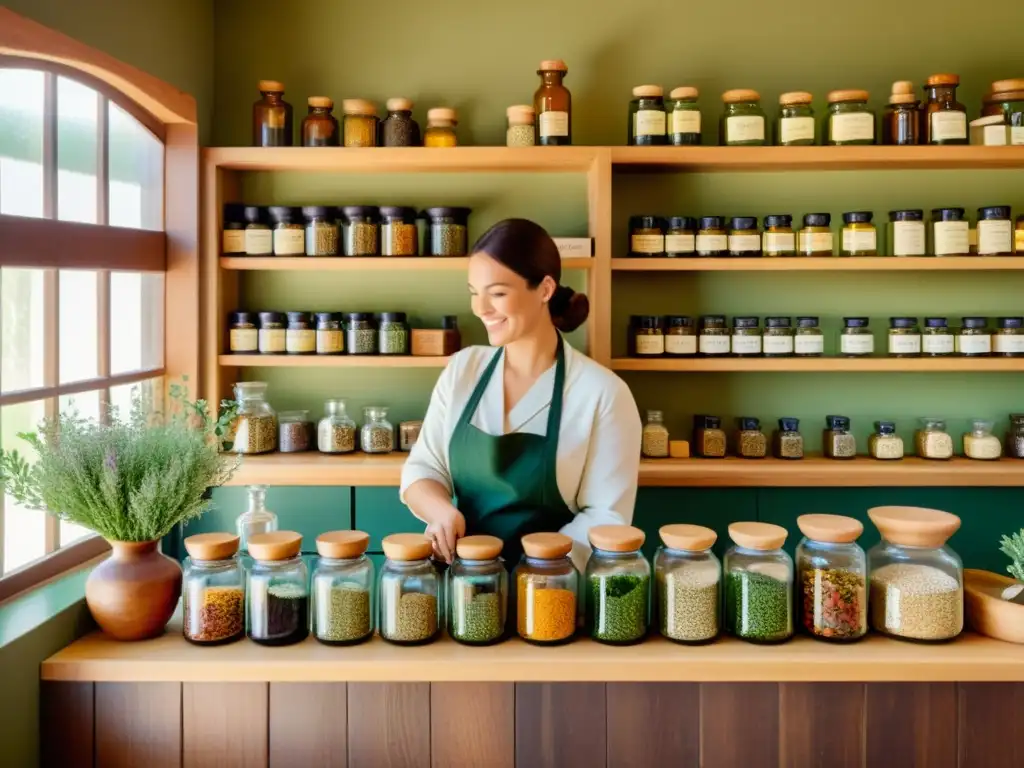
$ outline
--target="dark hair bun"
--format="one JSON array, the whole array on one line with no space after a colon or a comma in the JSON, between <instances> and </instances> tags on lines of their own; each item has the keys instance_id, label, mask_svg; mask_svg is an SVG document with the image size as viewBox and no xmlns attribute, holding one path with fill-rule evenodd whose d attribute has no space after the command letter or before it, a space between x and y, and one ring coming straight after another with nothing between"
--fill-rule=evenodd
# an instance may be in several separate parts
<instances>
[{"instance_id":1,"label":"dark hair bun","mask_svg":"<svg viewBox=\"0 0 1024 768\"><path fill-rule=\"evenodd\" d=\"M571 332L580 327L586 320L589 314L589 300L585 294L575 292L573 289L560 285L556 289L549 303L549 308L553 322L557 329L564 332Z\"/></svg>"}]
</instances>

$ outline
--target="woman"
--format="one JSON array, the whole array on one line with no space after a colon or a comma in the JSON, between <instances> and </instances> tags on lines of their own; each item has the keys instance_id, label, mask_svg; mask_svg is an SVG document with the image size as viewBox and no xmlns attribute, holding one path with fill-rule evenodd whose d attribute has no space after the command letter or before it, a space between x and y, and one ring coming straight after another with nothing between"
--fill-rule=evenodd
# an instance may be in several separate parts
<instances>
[{"instance_id":1,"label":"woman","mask_svg":"<svg viewBox=\"0 0 1024 768\"><path fill-rule=\"evenodd\" d=\"M472 346L455 355L436 384L419 438L402 472L401 499L426 526L438 558L451 563L457 539L470 534L491 534L505 541L503 556L512 567L521 553L520 538L527 533L559 531L574 539L573 557L579 567L589 555L588 530L598 524L629 524L636 497L642 426L632 394L620 378L563 342L560 331L572 331L584 322L589 312L587 297L559 284L561 265L557 246L542 227L525 219L509 219L496 224L475 243L469 262L468 280L473 313L484 323L492 347Z\"/></svg>"}]
</instances>

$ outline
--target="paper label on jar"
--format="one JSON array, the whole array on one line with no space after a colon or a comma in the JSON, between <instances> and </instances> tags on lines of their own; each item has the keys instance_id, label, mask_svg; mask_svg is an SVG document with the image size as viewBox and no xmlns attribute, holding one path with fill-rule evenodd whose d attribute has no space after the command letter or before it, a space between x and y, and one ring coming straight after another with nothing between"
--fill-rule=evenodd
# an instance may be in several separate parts
<instances>
[{"instance_id":1,"label":"paper label on jar","mask_svg":"<svg viewBox=\"0 0 1024 768\"><path fill-rule=\"evenodd\" d=\"M693 335L670 334L665 334L665 352L674 355L694 355L697 351L697 337Z\"/></svg>"},{"instance_id":2,"label":"paper label on jar","mask_svg":"<svg viewBox=\"0 0 1024 768\"><path fill-rule=\"evenodd\" d=\"M730 235L728 237L728 247L729 251L735 253L756 252L760 251L761 239L758 235Z\"/></svg>"},{"instance_id":3,"label":"paper label on jar","mask_svg":"<svg viewBox=\"0 0 1024 768\"><path fill-rule=\"evenodd\" d=\"M634 115L634 136L665 136L666 123L665 112L657 110L639 110Z\"/></svg>"},{"instance_id":4,"label":"paper label on jar","mask_svg":"<svg viewBox=\"0 0 1024 768\"><path fill-rule=\"evenodd\" d=\"M926 240L925 225L923 221L897 221L892 223L893 235L893 256L923 256L926 252Z\"/></svg>"},{"instance_id":5,"label":"paper label on jar","mask_svg":"<svg viewBox=\"0 0 1024 768\"><path fill-rule=\"evenodd\" d=\"M1013 232L1011 220L979 220L977 227L978 236L977 251L979 255L1010 253L1012 248Z\"/></svg>"},{"instance_id":6,"label":"paper label on jar","mask_svg":"<svg viewBox=\"0 0 1024 768\"><path fill-rule=\"evenodd\" d=\"M869 141L874 140L875 122L874 116L870 113L863 112L857 113L832 115L829 121L830 140L834 142Z\"/></svg>"},{"instance_id":7,"label":"paper label on jar","mask_svg":"<svg viewBox=\"0 0 1024 768\"><path fill-rule=\"evenodd\" d=\"M937 111L930 114L931 124L931 141L965 140L967 136L967 124L966 113L957 111Z\"/></svg>"},{"instance_id":8,"label":"paper label on jar","mask_svg":"<svg viewBox=\"0 0 1024 768\"><path fill-rule=\"evenodd\" d=\"M921 354L921 334L890 334L888 347L890 354Z\"/></svg>"},{"instance_id":9,"label":"paper label on jar","mask_svg":"<svg viewBox=\"0 0 1024 768\"><path fill-rule=\"evenodd\" d=\"M815 128L815 121L813 117L787 117L780 120L780 135L779 139L780 143L785 144L797 141L810 140L814 140Z\"/></svg>"},{"instance_id":10,"label":"paper label on jar","mask_svg":"<svg viewBox=\"0 0 1024 768\"><path fill-rule=\"evenodd\" d=\"M250 352L258 349L258 331L254 328L240 328L238 329L231 329L229 335L229 347L232 352Z\"/></svg>"},{"instance_id":11,"label":"paper label on jar","mask_svg":"<svg viewBox=\"0 0 1024 768\"><path fill-rule=\"evenodd\" d=\"M695 243L696 237L692 234L674 234L665 236L665 250L669 253L692 253L695 249Z\"/></svg>"},{"instance_id":12,"label":"paper label on jar","mask_svg":"<svg viewBox=\"0 0 1024 768\"><path fill-rule=\"evenodd\" d=\"M273 253L273 241L272 232L268 229L245 229L245 252L249 255L267 255Z\"/></svg>"},{"instance_id":13,"label":"paper label on jar","mask_svg":"<svg viewBox=\"0 0 1024 768\"><path fill-rule=\"evenodd\" d=\"M823 354L824 348L824 337L820 334L810 334L802 335L798 334L795 338L795 353L798 355L819 355Z\"/></svg>"},{"instance_id":14,"label":"paper label on jar","mask_svg":"<svg viewBox=\"0 0 1024 768\"><path fill-rule=\"evenodd\" d=\"M752 336L732 335L732 345L731 350L733 354L761 354L762 350L762 339L760 335Z\"/></svg>"},{"instance_id":15,"label":"paper label on jar","mask_svg":"<svg viewBox=\"0 0 1024 768\"><path fill-rule=\"evenodd\" d=\"M777 233L765 232L763 236L763 250L765 254L787 253L791 253L795 251L795 234L791 232L787 233Z\"/></svg>"},{"instance_id":16,"label":"paper label on jar","mask_svg":"<svg viewBox=\"0 0 1024 768\"><path fill-rule=\"evenodd\" d=\"M638 335L635 336L635 350L637 355L660 355L665 353L665 343L664 336L660 334L654 335Z\"/></svg>"},{"instance_id":17,"label":"paper label on jar","mask_svg":"<svg viewBox=\"0 0 1024 768\"><path fill-rule=\"evenodd\" d=\"M924 354L942 355L954 353L954 338L952 334L924 334L922 338L922 350Z\"/></svg>"},{"instance_id":18,"label":"paper label on jar","mask_svg":"<svg viewBox=\"0 0 1024 768\"><path fill-rule=\"evenodd\" d=\"M817 233L817 232L810 233L800 232L799 237L799 249L800 253L820 253L832 255L833 251L833 234L830 232Z\"/></svg>"},{"instance_id":19,"label":"paper label on jar","mask_svg":"<svg viewBox=\"0 0 1024 768\"><path fill-rule=\"evenodd\" d=\"M315 331L311 329L297 329L286 331L286 350L290 353L305 353L314 352L316 347L315 335Z\"/></svg>"},{"instance_id":20,"label":"paper label on jar","mask_svg":"<svg viewBox=\"0 0 1024 768\"><path fill-rule=\"evenodd\" d=\"M1010 126L1010 141L1011 145L1024 145L1024 126Z\"/></svg>"},{"instance_id":21,"label":"paper label on jar","mask_svg":"<svg viewBox=\"0 0 1024 768\"><path fill-rule=\"evenodd\" d=\"M991 342L992 338L990 334L986 333L982 335L970 335L958 334L956 337L956 351L961 354L982 355L991 354L992 346Z\"/></svg>"},{"instance_id":22,"label":"paper label on jar","mask_svg":"<svg viewBox=\"0 0 1024 768\"><path fill-rule=\"evenodd\" d=\"M997 333L993 335L992 344L992 351L997 354L1024 354L1024 334L1003 334Z\"/></svg>"},{"instance_id":23,"label":"paper label on jar","mask_svg":"<svg viewBox=\"0 0 1024 768\"><path fill-rule=\"evenodd\" d=\"M765 137L765 119L761 116L755 115L753 116L734 116L726 118L726 143L753 141L763 141Z\"/></svg>"},{"instance_id":24,"label":"paper label on jar","mask_svg":"<svg viewBox=\"0 0 1024 768\"><path fill-rule=\"evenodd\" d=\"M764 354L787 355L794 353L794 337L787 335L783 336L765 335L763 339L763 350Z\"/></svg>"},{"instance_id":25,"label":"paper label on jar","mask_svg":"<svg viewBox=\"0 0 1024 768\"><path fill-rule=\"evenodd\" d=\"M989 146L1003 146L1007 144L1007 127L1004 123L997 125L982 126L982 145ZM1023 137L1021 143L1024 143Z\"/></svg>"},{"instance_id":26,"label":"paper label on jar","mask_svg":"<svg viewBox=\"0 0 1024 768\"><path fill-rule=\"evenodd\" d=\"M935 256L952 255L965 255L969 253L969 224L965 221L938 221L932 223L933 231Z\"/></svg>"},{"instance_id":27,"label":"paper label on jar","mask_svg":"<svg viewBox=\"0 0 1024 768\"><path fill-rule=\"evenodd\" d=\"M548 111L540 114L539 119L539 135L542 137L567 137L569 134L569 113L562 111Z\"/></svg>"},{"instance_id":28,"label":"paper label on jar","mask_svg":"<svg viewBox=\"0 0 1024 768\"><path fill-rule=\"evenodd\" d=\"M284 329L259 329L259 351L262 353L277 353L284 352L286 347L286 333Z\"/></svg>"},{"instance_id":29,"label":"paper label on jar","mask_svg":"<svg viewBox=\"0 0 1024 768\"><path fill-rule=\"evenodd\" d=\"M717 252L726 251L728 246L727 235L707 234L698 234L696 237L696 250L700 252Z\"/></svg>"},{"instance_id":30,"label":"paper label on jar","mask_svg":"<svg viewBox=\"0 0 1024 768\"><path fill-rule=\"evenodd\" d=\"M344 350L344 332L340 330L318 329L316 332L316 352L319 354L328 354L339 353Z\"/></svg>"},{"instance_id":31,"label":"paper label on jar","mask_svg":"<svg viewBox=\"0 0 1024 768\"><path fill-rule=\"evenodd\" d=\"M869 355L874 353L874 338L872 334L842 334L840 338L840 350L843 355Z\"/></svg>"},{"instance_id":32,"label":"paper label on jar","mask_svg":"<svg viewBox=\"0 0 1024 768\"><path fill-rule=\"evenodd\" d=\"M630 241L632 253L662 253L665 249L665 240L664 235L631 235Z\"/></svg>"},{"instance_id":33,"label":"paper label on jar","mask_svg":"<svg viewBox=\"0 0 1024 768\"><path fill-rule=\"evenodd\" d=\"M874 228L866 229L856 229L847 227L842 230L842 248L844 252L859 252L872 251L876 250L876 232Z\"/></svg>"},{"instance_id":34,"label":"paper label on jar","mask_svg":"<svg viewBox=\"0 0 1024 768\"><path fill-rule=\"evenodd\" d=\"M699 350L700 354L709 355L725 355L730 353L730 337L724 335L716 336L701 334L699 338Z\"/></svg>"},{"instance_id":35,"label":"paper label on jar","mask_svg":"<svg viewBox=\"0 0 1024 768\"><path fill-rule=\"evenodd\" d=\"M671 114L671 132L675 134L699 134L701 131L701 114L699 110L674 110Z\"/></svg>"},{"instance_id":36,"label":"paper label on jar","mask_svg":"<svg viewBox=\"0 0 1024 768\"><path fill-rule=\"evenodd\" d=\"M234 229L230 230L223 230L222 241L222 254L245 253L246 249L245 240L245 230L239 229Z\"/></svg>"},{"instance_id":37,"label":"paper label on jar","mask_svg":"<svg viewBox=\"0 0 1024 768\"><path fill-rule=\"evenodd\" d=\"M275 255L304 255L305 249L304 228L298 229L275 229L273 235L273 246Z\"/></svg>"}]
</instances>

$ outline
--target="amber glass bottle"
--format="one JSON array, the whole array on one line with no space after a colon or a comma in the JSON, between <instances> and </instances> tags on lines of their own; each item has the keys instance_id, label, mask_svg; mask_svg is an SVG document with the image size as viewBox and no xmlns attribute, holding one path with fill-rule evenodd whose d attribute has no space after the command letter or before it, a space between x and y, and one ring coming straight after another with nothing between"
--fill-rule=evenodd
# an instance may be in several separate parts
<instances>
[{"instance_id":1,"label":"amber glass bottle","mask_svg":"<svg viewBox=\"0 0 1024 768\"><path fill-rule=\"evenodd\" d=\"M541 84L534 96L534 107L536 116L537 144L550 146L555 145L571 145L571 96L569 91L563 84L563 79L567 74L567 65L562 60L546 60L541 62L540 67L537 73L541 79Z\"/></svg>"},{"instance_id":2,"label":"amber glass bottle","mask_svg":"<svg viewBox=\"0 0 1024 768\"><path fill-rule=\"evenodd\" d=\"M891 93L883 121L883 143L887 145L915 145L921 143L921 120L920 103L914 93L914 84L910 81L898 81L893 83Z\"/></svg>"},{"instance_id":3,"label":"amber glass bottle","mask_svg":"<svg viewBox=\"0 0 1024 768\"><path fill-rule=\"evenodd\" d=\"M956 90L959 84L959 76L954 74L938 74L928 77L925 88L928 98L925 109L924 144L968 144L966 107L956 100Z\"/></svg>"},{"instance_id":4,"label":"amber glass bottle","mask_svg":"<svg viewBox=\"0 0 1024 768\"><path fill-rule=\"evenodd\" d=\"M261 98L253 104L253 146L262 147L293 146L293 119L292 106L283 100L284 85L276 81L265 80L258 82Z\"/></svg>"},{"instance_id":5,"label":"amber glass bottle","mask_svg":"<svg viewBox=\"0 0 1024 768\"><path fill-rule=\"evenodd\" d=\"M306 147L333 146L339 146L339 123L332 113L334 104L333 100L327 97L309 97L307 101L308 107L308 113L301 126L302 136L302 145Z\"/></svg>"}]
</instances>

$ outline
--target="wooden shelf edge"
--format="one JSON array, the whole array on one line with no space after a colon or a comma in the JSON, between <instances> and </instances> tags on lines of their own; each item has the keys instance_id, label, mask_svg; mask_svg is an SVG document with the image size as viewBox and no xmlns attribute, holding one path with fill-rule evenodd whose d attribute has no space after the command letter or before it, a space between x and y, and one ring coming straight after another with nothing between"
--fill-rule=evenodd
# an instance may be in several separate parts
<instances>
[{"instance_id":1,"label":"wooden shelf edge","mask_svg":"<svg viewBox=\"0 0 1024 768\"><path fill-rule=\"evenodd\" d=\"M443 369L447 364L450 357L406 356L368 355L274 355L222 354L218 359L220 367L282 367L305 368L321 367L332 368L430 368Z\"/></svg>"},{"instance_id":2,"label":"wooden shelf edge","mask_svg":"<svg viewBox=\"0 0 1024 768\"><path fill-rule=\"evenodd\" d=\"M967 373L1024 372L1024 358L981 358L947 357L896 358L880 357L863 358L825 357L743 358L723 357L719 358L613 358L610 368L617 371L677 372L698 373L733 372L761 373L768 372L840 372L859 373L882 372L963 372Z\"/></svg>"},{"instance_id":3,"label":"wooden shelf edge","mask_svg":"<svg viewBox=\"0 0 1024 768\"><path fill-rule=\"evenodd\" d=\"M220 257L220 267L225 270L268 271L301 271L320 272L345 271L466 271L468 264L468 257L447 258L443 257L242 257ZM587 270L593 267L594 258L566 258L561 261L563 269L576 269Z\"/></svg>"},{"instance_id":4,"label":"wooden shelf edge","mask_svg":"<svg viewBox=\"0 0 1024 768\"><path fill-rule=\"evenodd\" d=\"M620 257L612 259L612 271L638 272L749 271L789 272L794 271L898 271L1001 271L1024 270L1024 257L836 257L688 258L638 258Z\"/></svg>"}]
</instances>

